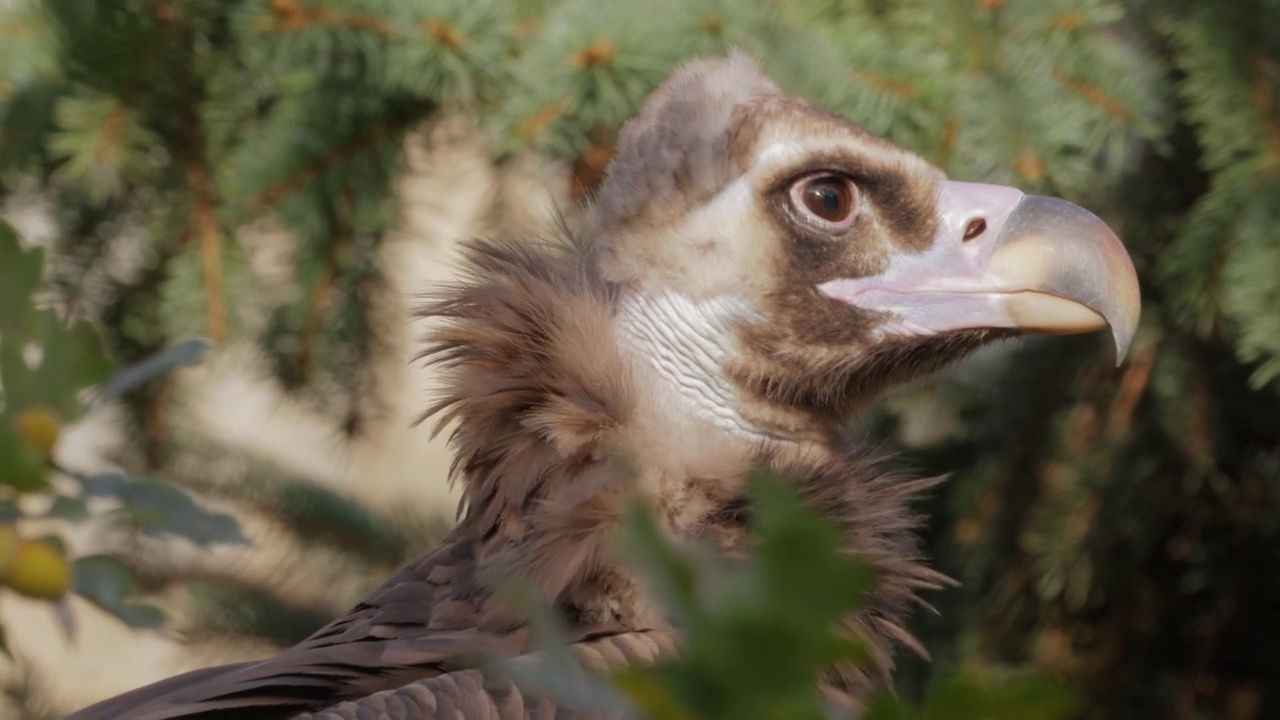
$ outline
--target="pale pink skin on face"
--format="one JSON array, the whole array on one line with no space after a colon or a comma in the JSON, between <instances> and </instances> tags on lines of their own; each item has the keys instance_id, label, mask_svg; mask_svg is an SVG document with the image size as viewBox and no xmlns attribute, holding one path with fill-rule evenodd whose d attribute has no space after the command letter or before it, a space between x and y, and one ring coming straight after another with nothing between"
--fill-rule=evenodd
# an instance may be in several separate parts
<instances>
[{"instance_id":1,"label":"pale pink skin on face","mask_svg":"<svg viewBox=\"0 0 1280 720\"><path fill-rule=\"evenodd\" d=\"M1010 186L947 181L941 184L938 201L939 226L930 249L921 253L896 255L884 273L869 277L830 280L818 289L833 299L892 316L878 331L881 336L922 337L960 329L1011 328L1047 333L1079 333L1111 326L1119 355L1123 356L1138 321L1137 293L1121 293L1117 299L1108 277L1137 277L1121 242L1100 219L1085 210L1060 200L1028 195ZM1110 272L1098 272L1100 264L1109 266Z\"/></svg>"}]
</instances>

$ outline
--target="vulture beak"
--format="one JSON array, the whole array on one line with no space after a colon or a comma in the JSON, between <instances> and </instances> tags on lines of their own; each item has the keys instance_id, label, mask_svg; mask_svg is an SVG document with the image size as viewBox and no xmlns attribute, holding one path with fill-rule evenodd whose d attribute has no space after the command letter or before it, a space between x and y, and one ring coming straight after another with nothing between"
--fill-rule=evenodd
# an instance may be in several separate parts
<instances>
[{"instance_id":1,"label":"vulture beak","mask_svg":"<svg viewBox=\"0 0 1280 720\"><path fill-rule=\"evenodd\" d=\"M1075 334L1110 327L1120 364L1136 331L1140 312L1139 287L1134 267L1122 243L1106 224L1089 211L1058 198L1027 195L1013 187L949 181L942 183L938 201L939 227L929 251L895 255L884 273L871 277L832 280L818 287L826 296L863 308L896 315L879 332L896 336L923 337L953 330L1006 328L1045 334Z\"/></svg>"}]
</instances>

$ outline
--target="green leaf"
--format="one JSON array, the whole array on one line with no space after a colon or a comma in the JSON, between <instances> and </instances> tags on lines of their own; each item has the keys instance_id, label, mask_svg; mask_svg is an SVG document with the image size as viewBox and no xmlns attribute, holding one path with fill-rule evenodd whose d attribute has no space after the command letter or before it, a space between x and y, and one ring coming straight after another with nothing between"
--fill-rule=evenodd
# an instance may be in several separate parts
<instances>
[{"instance_id":1,"label":"green leaf","mask_svg":"<svg viewBox=\"0 0 1280 720\"><path fill-rule=\"evenodd\" d=\"M843 541L834 525L805 506L796 493L783 480L761 474L751 482L756 531L760 541L760 558L770 587L778 593L776 598L785 605L780 611L812 617L814 621L833 621L855 604L870 588L873 576L870 568L843 556L841 549ZM806 562L797 562L796 558L804 558Z\"/></svg>"},{"instance_id":2,"label":"green leaf","mask_svg":"<svg viewBox=\"0 0 1280 720\"><path fill-rule=\"evenodd\" d=\"M669 686L661 681L652 673L644 672L638 669L632 669L615 674L612 682L632 703L646 713L647 717L662 718L669 720L696 720L696 716L680 703L672 694Z\"/></svg>"},{"instance_id":3,"label":"green leaf","mask_svg":"<svg viewBox=\"0 0 1280 720\"><path fill-rule=\"evenodd\" d=\"M949 675L933 686L918 715L925 720L1061 720L1072 716L1079 709L1074 696L1052 680L1036 674L1008 674L977 668L966 668Z\"/></svg>"},{"instance_id":4,"label":"green leaf","mask_svg":"<svg viewBox=\"0 0 1280 720\"><path fill-rule=\"evenodd\" d=\"M910 720L915 716L907 705L899 698L889 693L880 693L871 700L861 716L861 720Z\"/></svg>"},{"instance_id":5,"label":"green leaf","mask_svg":"<svg viewBox=\"0 0 1280 720\"><path fill-rule=\"evenodd\" d=\"M46 514L47 518L55 518L73 521L86 519L88 515L87 503L83 498L60 495L55 498Z\"/></svg>"},{"instance_id":6,"label":"green leaf","mask_svg":"<svg viewBox=\"0 0 1280 720\"><path fill-rule=\"evenodd\" d=\"M625 546L630 556L646 571L646 575L660 601L672 616L682 623L696 623L698 610L695 596L698 572L691 562L691 558L677 551L669 539L663 536L651 512L644 505L636 504L631 510L626 522Z\"/></svg>"},{"instance_id":7,"label":"green leaf","mask_svg":"<svg viewBox=\"0 0 1280 720\"><path fill-rule=\"evenodd\" d=\"M47 488L47 480L44 462L34 450L24 442L11 426L5 414L0 414L0 486L8 486L20 492L32 492Z\"/></svg>"},{"instance_id":8,"label":"green leaf","mask_svg":"<svg viewBox=\"0 0 1280 720\"><path fill-rule=\"evenodd\" d=\"M186 492L169 482L148 479L125 483L120 489L119 497L126 506L121 510L127 523L147 535L156 536L170 535L184 538L201 545L217 543L247 544L249 540L242 534L239 524L233 516L203 508Z\"/></svg>"},{"instance_id":9,"label":"green leaf","mask_svg":"<svg viewBox=\"0 0 1280 720\"><path fill-rule=\"evenodd\" d=\"M83 410L78 395L82 389L105 382L111 375L113 365L106 353L102 338L96 329L87 322L78 321L69 326L57 319L51 312L45 311L44 332L42 336L42 355L40 364L34 373L34 392L39 401L60 411L68 418L78 417Z\"/></svg>"},{"instance_id":10,"label":"green leaf","mask_svg":"<svg viewBox=\"0 0 1280 720\"><path fill-rule=\"evenodd\" d=\"M38 326L38 318L31 296L41 283L43 264L43 252L40 248L26 249L20 245L16 232L8 225L0 220L0 342L9 342L18 347L34 339Z\"/></svg>"},{"instance_id":11,"label":"green leaf","mask_svg":"<svg viewBox=\"0 0 1280 720\"><path fill-rule=\"evenodd\" d=\"M123 495L127 490L129 481L123 474L116 472L108 472L89 476L74 476L81 484L87 497L117 497Z\"/></svg>"},{"instance_id":12,"label":"green leaf","mask_svg":"<svg viewBox=\"0 0 1280 720\"><path fill-rule=\"evenodd\" d=\"M73 564L73 590L78 594L121 620L131 627L153 629L161 626L166 618L159 608L149 604L130 601L137 591L133 576L125 565L115 558L103 555L81 557Z\"/></svg>"},{"instance_id":13,"label":"green leaf","mask_svg":"<svg viewBox=\"0 0 1280 720\"><path fill-rule=\"evenodd\" d=\"M11 418L22 408L35 404L32 388L31 373L23 357L23 344L7 340L0 334L0 397L3 401L2 411Z\"/></svg>"},{"instance_id":14,"label":"green leaf","mask_svg":"<svg viewBox=\"0 0 1280 720\"><path fill-rule=\"evenodd\" d=\"M88 323L80 321L68 325L49 310L36 308L32 296L41 283L44 258L41 249L23 249L10 226L0 222L0 383L3 387L4 408L10 416L17 410L35 404L48 405L69 418L79 416L81 409L77 396L81 389L104 382L110 375L112 367L100 334ZM40 365L35 368L29 368L24 356L25 346L38 341L40 348Z\"/></svg>"},{"instance_id":15,"label":"green leaf","mask_svg":"<svg viewBox=\"0 0 1280 720\"><path fill-rule=\"evenodd\" d=\"M823 702L814 687L814 678L837 663L862 663L869 659L864 644L839 631L839 620L856 609L869 585L871 573L843 554L840 533L805 505L789 484L775 477L752 478L749 487L759 553L747 560L730 560L696 543L676 544L665 535L649 510L634 506L626 524L629 553L642 568L664 609L681 627L688 643L680 660L648 670L639 670L619 680L633 700L664 716L674 713L691 717L743 719L785 717L800 720L824 719Z\"/></svg>"}]
</instances>

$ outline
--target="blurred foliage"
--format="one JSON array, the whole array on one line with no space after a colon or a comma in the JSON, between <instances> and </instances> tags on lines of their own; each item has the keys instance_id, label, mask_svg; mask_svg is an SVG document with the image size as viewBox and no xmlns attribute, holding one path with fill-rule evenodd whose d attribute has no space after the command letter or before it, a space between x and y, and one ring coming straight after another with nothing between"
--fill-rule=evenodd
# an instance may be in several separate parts
<instances>
[{"instance_id":1,"label":"blurred foliage","mask_svg":"<svg viewBox=\"0 0 1280 720\"><path fill-rule=\"evenodd\" d=\"M1082 202L1121 228L1143 283L1144 319L1129 360L1119 372L1099 337L1030 341L977 358L933 393L904 392L872 419L869 433L909 444L919 465L954 477L931 507L933 555L966 587L940 596L941 618L920 617L920 627L941 668L976 661L1033 665L1065 681L1085 698L1081 717L1262 718L1279 714L1280 644L1267 632L1280 592L1280 390L1280 0L665 0L603 3L577 0L20 0L0 16L0 195L13 196L34 184L56 211L50 287L78 314L96 317L116 358L135 364L190 334L250 339L270 357L274 375L350 434L362 434L390 392L372 369L384 353L381 248L395 216L390 202L404 133L447 111L482 117L499 165L536 151L569 164L575 196L584 196L602 176L618 125L681 58L735 44L754 51L785 87L922 154L958 178L1015 184ZM145 444L146 470L243 502L335 547L378 526L371 552L387 558L429 536L395 519L349 509L343 498L250 458L224 458L217 447L154 419L172 400L163 380L123 393ZM236 234L265 219L281 223L295 241L288 287L257 287ZM48 445L49 416L36 411L0 435L14 477L43 487L39 449ZM10 316L12 284L0 281L0 310L19 332L75 346L83 330L49 331L37 315ZM271 478L262 494L249 481L210 488L200 475L214 461L235 464L240 478ZM914 665L899 673L906 694L925 692L934 669ZM112 263L131 252L143 259L136 273L112 274ZM93 372L93 359L68 352L57 367ZM64 413L74 396L59 391L46 407Z\"/></svg>"},{"instance_id":2,"label":"blurred foliage","mask_svg":"<svg viewBox=\"0 0 1280 720\"><path fill-rule=\"evenodd\" d=\"M650 511L636 506L624 524L624 552L644 574L660 605L682 629L682 657L647 667L632 668L585 682L559 635L555 616L524 601L546 642L548 659L537 665L498 662L526 688L549 693L576 706L600 709L614 716L677 720L830 720L859 717L865 720L1051 720L1071 717L1079 702L1058 683L1038 674L995 667L969 666L938 678L917 704L885 691L859 711L829 703L815 686L814 679L847 666L870 662L863 644L843 630L841 620L858 611L874 577L868 567L844 553L842 535L834 525L805 506L785 478L763 474L749 479L753 534L760 552L749 559L731 560L699 542L678 544L661 532Z\"/></svg>"},{"instance_id":3,"label":"blurred foliage","mask_svg":"<svg viewBox=\"0 0 1280 720\"><path fill-rule=\"evenodd\" d=\"M68 320L36 301L44 277L43 251L23 247L9 225L0 223L0 427L0 586L26 596L54 603L65 630L74 632L74 619L64 597L73 592L135 627L156 627L164 620L160 609L131 600L136 590L131 572L117 559L102 554L70 558L61 539L54 537L27 537L21 527L35 519L55 519L77 524L98 520L145 534L178 536L201 545L222 542L245 542L234 517L207 510L175 486L163 482L133 479L116 474L85 476L57 469L53 454L63 426L76 421L85 410L86 392L97 389L91 400L98 403L198 355L186 346L115 374L97 330L85 319ZM93 498L106 501L90 511ZM72 482L54 482L55 474Z\"/></svg>"}]
</instances>

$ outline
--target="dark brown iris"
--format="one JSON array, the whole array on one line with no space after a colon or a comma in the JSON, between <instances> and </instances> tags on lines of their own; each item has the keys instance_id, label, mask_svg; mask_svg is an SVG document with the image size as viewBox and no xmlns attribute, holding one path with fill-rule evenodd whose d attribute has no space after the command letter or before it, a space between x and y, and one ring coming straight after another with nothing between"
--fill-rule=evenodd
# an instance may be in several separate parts
<instances>
[{"instance_id":1,"label":"dark brown iris","mask_svg":"<svg viewBox=\"0 0 1280 720\"><path fill-rule=\"evenodd\" d=\"M833 224L842 224L850 218L854 211L855 190L851 182L838 176L822 176L809 181L802 191L801 199L806 209L816 217Z\"/></svg>"}]
</instances>

